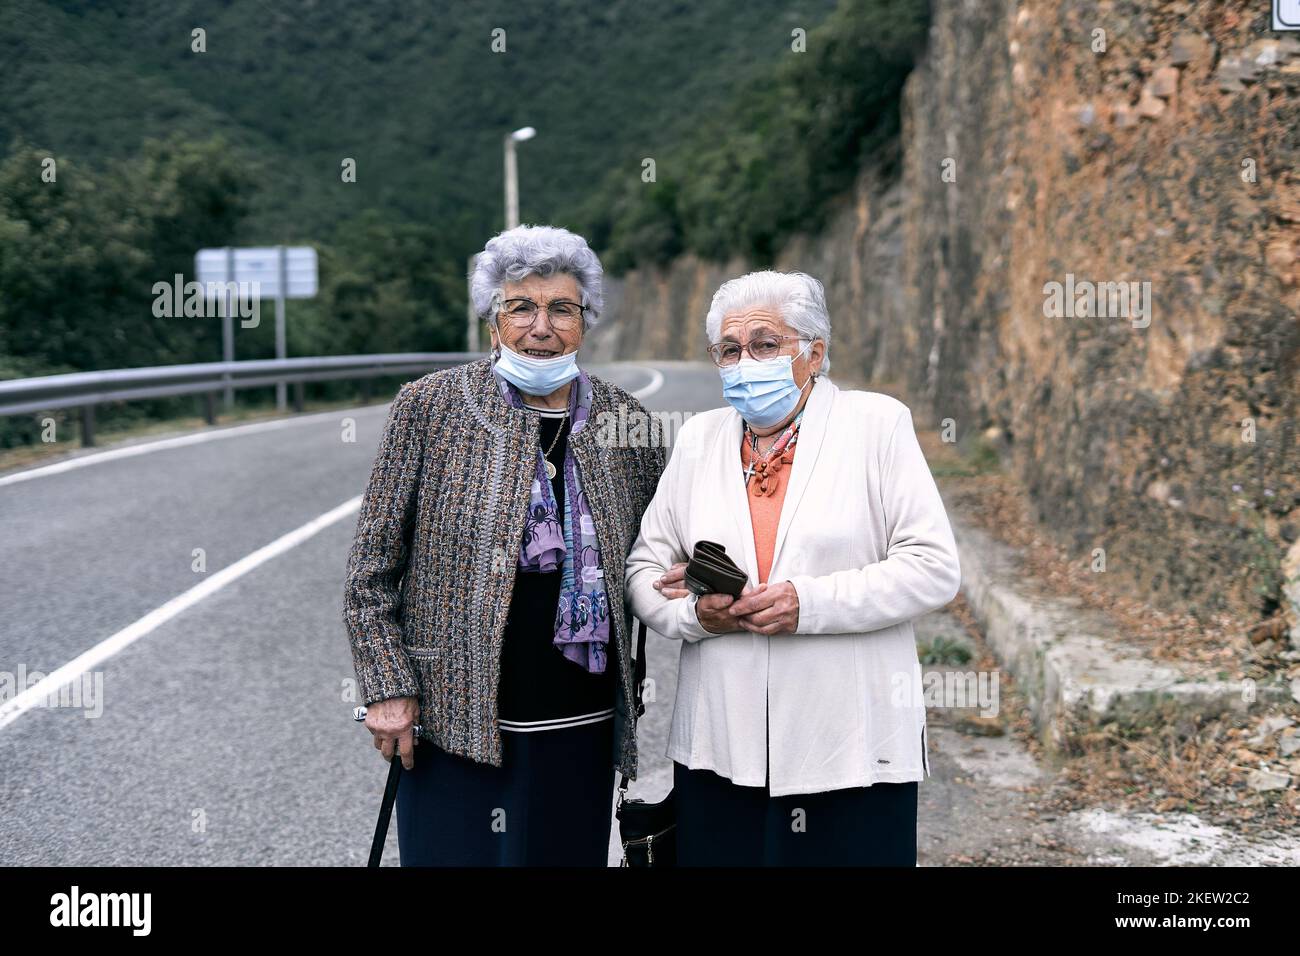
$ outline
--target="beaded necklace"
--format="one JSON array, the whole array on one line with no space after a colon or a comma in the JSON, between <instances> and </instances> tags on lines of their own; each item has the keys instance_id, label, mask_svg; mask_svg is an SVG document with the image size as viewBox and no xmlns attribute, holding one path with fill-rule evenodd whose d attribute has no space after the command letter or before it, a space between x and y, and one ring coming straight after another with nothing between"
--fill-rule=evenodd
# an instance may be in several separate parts
<instances>
[{"instance_id":1,"label":"beaded necklace","mask_svg":"<svg viewBox=\"0 0 1300 956\"><path fill-rule=\"evenodd\" d=\"M776 489L776 479L784 464L789 462L784 457L785 452L793 448L797 442L800 422L803 414L803 409L798 414L780 435L766 453L760 456L758 452L758 438L746 424L746 432L749 437L751 456L750 464L743 473L745 486L760 496L772 495ZM760 479L755 487L750 488L749 481L756 476Z\"/></svg>"}]
</instances>

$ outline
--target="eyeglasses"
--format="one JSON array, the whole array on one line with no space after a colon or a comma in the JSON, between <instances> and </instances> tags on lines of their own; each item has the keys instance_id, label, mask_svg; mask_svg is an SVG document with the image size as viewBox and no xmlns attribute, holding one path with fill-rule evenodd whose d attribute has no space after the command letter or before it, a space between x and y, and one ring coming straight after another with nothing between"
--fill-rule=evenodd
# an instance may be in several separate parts
<instances>
[{"instance_id":1,"label":"eyeglasses","mask_svg":"<svg viewBox=\"0 0 1300 956\"><path fill-rule=\"evenodd\" d=\"M716 365L720 367L735 365L740 361L742 353L746 352L757 361L764 361L775 357L780 353L783 341L791 339L804 340L804 336L767 334L759 336L744 344L729 342L715 343L706 349Z\"/></svg>"},{"instance_id":2,"label":"eyeglasses","mask_svg":"<svg viewBox=\"0 0 1300 956\"><path fill-rule=\"evenodd\" d=\"M577 328L587 308L577 303L565 300L554 300L547 305L546 312L551 326L557 331L568 331ZM527 328L533 324L539 311L538 304L527 298L506 299L502 304L501 313L514 328Z\"/></svg>"}]
</instances>

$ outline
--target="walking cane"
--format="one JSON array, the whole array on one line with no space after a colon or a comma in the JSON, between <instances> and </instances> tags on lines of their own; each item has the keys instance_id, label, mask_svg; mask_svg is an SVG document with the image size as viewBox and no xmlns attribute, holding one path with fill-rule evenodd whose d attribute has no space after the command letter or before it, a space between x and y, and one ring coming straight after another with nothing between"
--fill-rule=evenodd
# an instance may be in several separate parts
<instances>
[{"instance_id":1,"label":"walking cane","mask_svg":"<svg viewBox=\"0 0 1300 956\"><path fill-rule=\"evenodd\" d=\"M399 753L395 751L392 758L367 866L378 868L384 847L392 808L394 802L403 765ZM357 706L353 712L353 719L358 722L364 722L367 712L366 706ZM417 741L422 727L416 723L412 728L414 736L413 743Z\"/></svg>"}]
</instances>

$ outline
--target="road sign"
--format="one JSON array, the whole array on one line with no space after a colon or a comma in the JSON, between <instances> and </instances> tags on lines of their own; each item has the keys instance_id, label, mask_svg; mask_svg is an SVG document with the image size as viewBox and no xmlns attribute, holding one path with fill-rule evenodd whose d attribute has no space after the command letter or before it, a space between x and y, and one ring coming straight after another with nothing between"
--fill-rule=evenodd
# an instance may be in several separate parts
<instances>
[{"instance_id":1,"label":"road sign","mask_svg":"<svg viewBox=\"0 0 1300 956\"><path fill-rule=\"evenodd\" d=\"M232 281L239 283L257 283L261 297L280 298L280 269L279 252L283 248L285 257L284 268L286 279L284 298L313 298L318 290L317 255L313 247L271 247L217 248L200 249L195 257L195 279L206 287L210 284Z\"/></svg>"},{"instance_id":2,"label":"road sign","mask_svg":"<svg viewBox=\"0 0 1300 956\"><path fill-rule=\"evenodd\" d=\"M250 294L254 289L259 297L275 298L276 304L275 350L277 358L286 358L285 300L289 298L311 298L317 294L318 284L316 251L311 247L232 247L200 249L195 256L196 281L207 290L210 297L226 295L230 283L236 283L240 295ZM223 361L234 361L232 309L223 310ZM277 408L284 410L287 403L286 383L280 382L276 386ZM226 388L225 403L228 408L233 407L233 388Z\"/></svg>"}]
</instances>

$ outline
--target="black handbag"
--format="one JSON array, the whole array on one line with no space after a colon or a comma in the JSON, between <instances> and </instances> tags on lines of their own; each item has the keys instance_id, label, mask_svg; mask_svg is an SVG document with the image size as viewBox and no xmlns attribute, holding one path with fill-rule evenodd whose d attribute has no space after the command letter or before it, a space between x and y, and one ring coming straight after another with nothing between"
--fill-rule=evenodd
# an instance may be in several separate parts
<instances>
[{"instance_id":1,"label":"black handbag","mask_svg":"<svg viewBox=\"0 0 1300 956\"><path fill-rule=\"evenodd\" d=\"M620 778L618 799L615 812L618 823L623 853L621 867L667 867L676 865L676 815L673 791L658 803L648 803L639 799L627 799L628 777L623 773ZM646 625L640 621L634 667L634 726L645 710L642 698L642 687L646 674Z\"/></svg>"}]
</instances>

